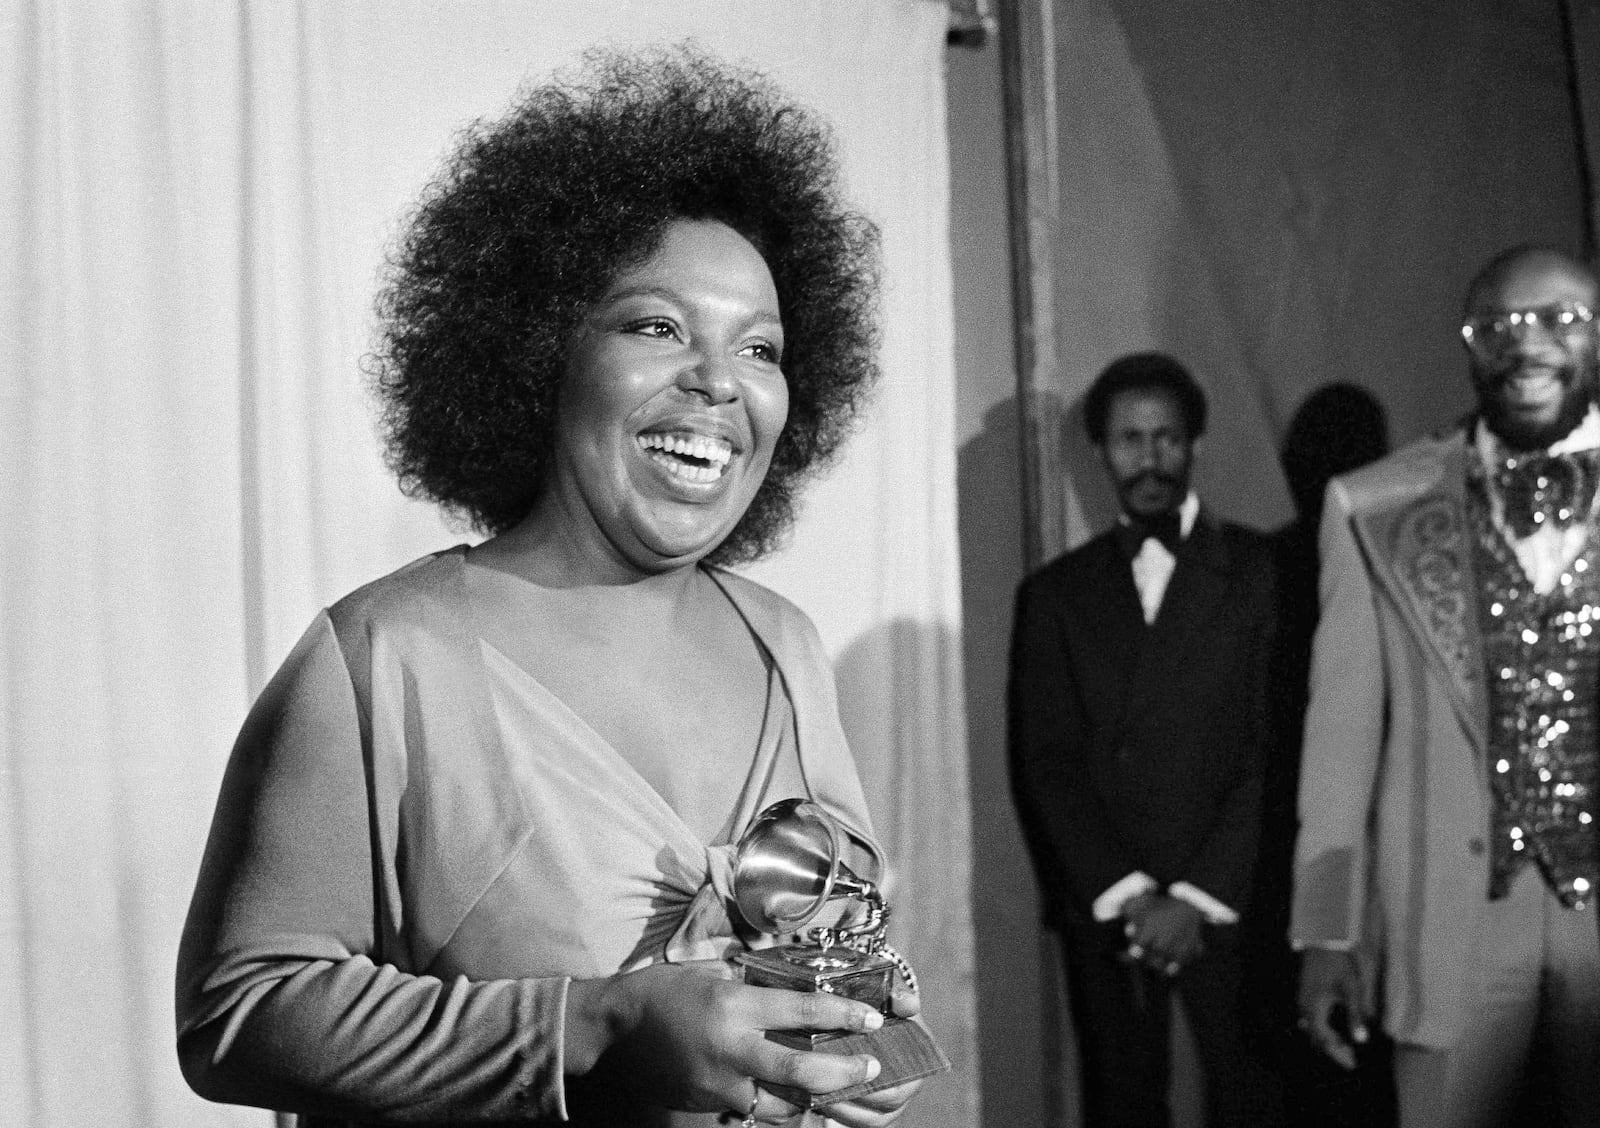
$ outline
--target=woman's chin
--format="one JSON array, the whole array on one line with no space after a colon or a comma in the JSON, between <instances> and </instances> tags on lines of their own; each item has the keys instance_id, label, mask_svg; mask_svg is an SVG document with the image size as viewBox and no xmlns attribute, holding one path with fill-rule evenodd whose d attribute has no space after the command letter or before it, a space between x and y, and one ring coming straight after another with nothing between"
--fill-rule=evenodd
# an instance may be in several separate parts
<instances>
[{"instance_id":1,"label":"woman's chin","mask_svg":"<svg viewBox=\"0 0 1600 1128\"><path fill-rule=\"evenodd\" d=\"M639 552L628 554L642 571L664 572L695 565L716 550L731 532L732 524L719 524L714 527L666 528L659 527L637 530L634 540Z\"/></svg>"}]
</instances>

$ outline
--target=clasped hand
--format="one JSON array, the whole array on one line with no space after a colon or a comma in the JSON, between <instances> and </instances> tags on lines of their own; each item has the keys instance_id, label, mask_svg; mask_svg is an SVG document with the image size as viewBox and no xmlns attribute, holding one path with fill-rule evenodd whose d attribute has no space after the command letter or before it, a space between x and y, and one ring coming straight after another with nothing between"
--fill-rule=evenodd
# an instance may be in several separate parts
<instances>
[{"instance_id":1,"label":"clasped hand","mask_svg":"<svg viewBox=\"0 0 1600 1128\"><path fill-rule=\"evenodd\" d=\"M658 965L608 979L572 982L568 992L568 1072L587 1072L592 1066L652 1103L684 1111L741 1113L751 1106L755 1085L762 1086L753 1115L761 1123L783 1123L800 1109L765 1089L769 1084L823 1094L873 1079L881 1066L872 1056L831 1054L784 1047L766 1038L766 1030L799 1029L869 1032L882 1027L882 1016L869 1005L835 995L745 986L725 961ZM826 1116L850 1128L882 1128L896 1120L922 1082L912 1081L826 1107ZM896 990L893 1002L896 1015L909 1018L919 1010L915 994Z\"/></svg>"},{"instance_id":2,"label":"clasped hand","mask_svg":"<svg viewBox=\"0 0 1600 1128\"><path fill-rule=\"evenodd\" d=\"M1128 956L1139 963L1166 976L1175 976L1187 965L1202 954L1204 947L1202 931L1203 917L1199 910L1185 901L1165 893L1149 892L1130 899L1123 907L1123 932Z\"/></svg>"}]
</instances>

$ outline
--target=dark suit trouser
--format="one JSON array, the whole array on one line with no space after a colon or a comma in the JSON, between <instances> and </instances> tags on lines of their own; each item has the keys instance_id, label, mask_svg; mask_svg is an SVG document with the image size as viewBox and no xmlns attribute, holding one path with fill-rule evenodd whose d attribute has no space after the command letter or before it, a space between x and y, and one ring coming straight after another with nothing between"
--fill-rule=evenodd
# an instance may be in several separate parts
<instances>
[{"instance_id":1,"label":"dark suit trouser","mask_svg":"<svg viewBox=\"0 0 1600 1128\"><path fill-rule=\"evenodd\" d=\"M1168 1128L1171 1122L1168 1094L1170 1078L1171 994L1175 990L1181 995L1205 1076L1208 1124L1215 1128L1276 1124L1278 1117L1272 1078L1246 1051L1241 1014L1241 956L1233 930L1208 930L1206 953L1173 980L1123 962L1116 957L1115 925L1096 929L1067 929L1062 937L1069 1002L1079 1045L1086 1128Z\"/></svg>"}]
</instances>

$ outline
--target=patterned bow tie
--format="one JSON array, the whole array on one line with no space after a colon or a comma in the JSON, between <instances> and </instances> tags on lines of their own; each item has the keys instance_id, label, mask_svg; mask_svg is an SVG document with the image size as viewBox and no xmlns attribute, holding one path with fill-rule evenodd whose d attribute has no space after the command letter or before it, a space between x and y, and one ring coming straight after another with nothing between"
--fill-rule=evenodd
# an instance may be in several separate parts
<instances>
[{"instance_id":1,"label":"patterned bow tie","mask_svg":"<svg viewBox=\"0 0 1600 1128\"><path fill-rule=\"evenodd\" d=\"M1176 510L1150 517L1134 517L1130 515L1118 527L1117 531L1119 540L1127 554L1132 557L1137 555L1145 540L1153 537L1175 555L1182 540L1180 518Z\"/></svg>"},{"instance_id":2,"label":"patterned bow tie","mask_svg":"<svg viewBox=\"0 0 1600 1128\"><path fill-rule=\"evenodd\" d=\"M1523 538L1544 527L1562 528L1587 517L1596 489L1596 465L1600 452L1585 451L1580 453L1553 455L1539 453L1505 458L1495 473L1495 482L1503 502L1506 522L1515 536Z\"/></svg>"}]
</instances>

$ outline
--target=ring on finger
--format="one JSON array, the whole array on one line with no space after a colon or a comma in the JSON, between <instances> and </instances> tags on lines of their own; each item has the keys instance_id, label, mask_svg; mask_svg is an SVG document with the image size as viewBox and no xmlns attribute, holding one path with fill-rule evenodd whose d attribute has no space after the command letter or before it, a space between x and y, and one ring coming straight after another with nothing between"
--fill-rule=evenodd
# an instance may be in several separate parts
<instances>
[{"instance_id":1,"label":"ring on finger","mask_svg":"<svg viewBox=\"0 0 1600 1128\"><path fill-rule=\"evenodd\" d=\"M761 1089L752 1078L753 1096L740 1124L740 1128L757 1128L756 1111L761 1095Z\"/></svg>"}]
</instances>

